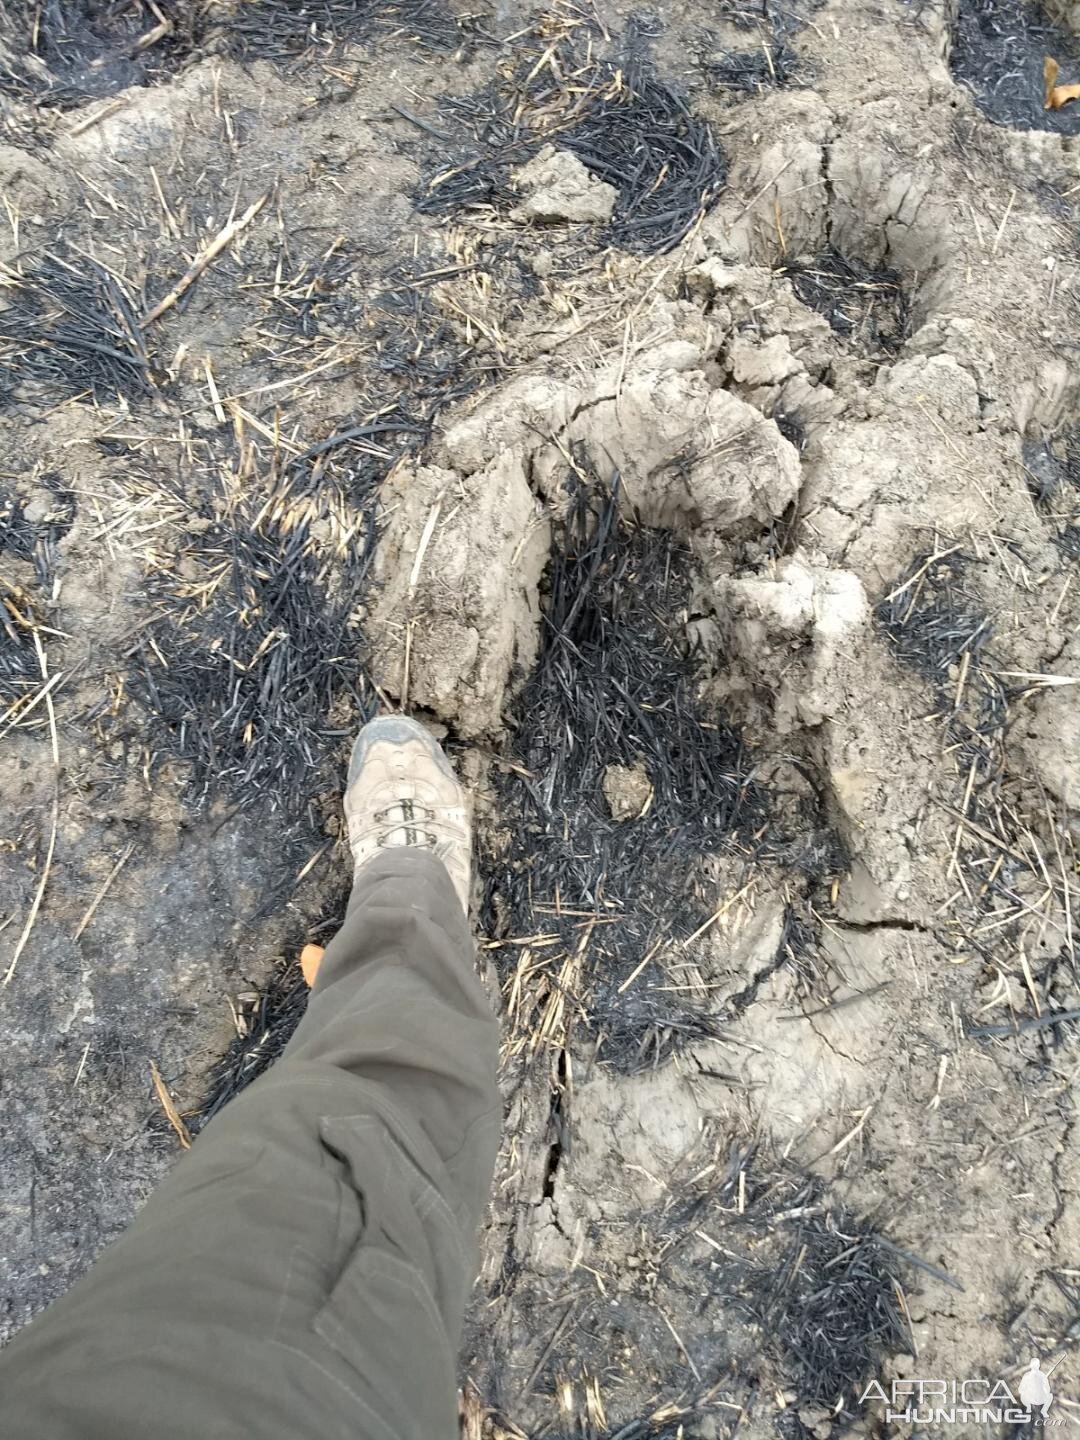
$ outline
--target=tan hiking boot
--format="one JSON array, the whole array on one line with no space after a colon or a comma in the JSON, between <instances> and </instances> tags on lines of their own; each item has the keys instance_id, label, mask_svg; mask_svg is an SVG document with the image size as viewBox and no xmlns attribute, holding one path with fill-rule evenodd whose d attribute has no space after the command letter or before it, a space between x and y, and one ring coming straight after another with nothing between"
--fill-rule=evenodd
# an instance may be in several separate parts
<instances>
[{"instance_id":1,"label":"tan hiking boot","mask_svg":"<svg viewBox=\"0 0 1080 1440\"><path fill-rule=\"evenodd\" d=\"M471 850L470 797L458 781L441 747L420 724L404 716L384 715L364 725L355 742L350 763L344 805L350 844L356 869L388 848L404 846L426 850L443 861L467 915L469 904Z\"/></svg>"}]
</instances>

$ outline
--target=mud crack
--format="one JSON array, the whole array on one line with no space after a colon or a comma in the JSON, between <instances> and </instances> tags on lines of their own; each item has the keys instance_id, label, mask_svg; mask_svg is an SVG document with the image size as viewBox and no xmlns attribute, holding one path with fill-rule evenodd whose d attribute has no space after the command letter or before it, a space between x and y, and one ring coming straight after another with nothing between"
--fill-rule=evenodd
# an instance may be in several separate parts
<instances>
[{"instance_id":1,"label":"mud crack","mask_svg":"<svg viewBox=\"0 0 1080 1440\"><path fill-rule=\"evenodd\" d=\"M541 1192L541 1200L554 1200L557 1175L564 1156L569 1154L569 1068L566 1047L559 1050L552 1082L548 1127L554 1138L549 1146L545 1164Z\"/></svg>"},{"instance_id":2,"label":"mud crack","mask_svg":"<svg viewBox=\"0 0 1080 1440\"><path fill-rule=\"evenodd\" d=\"M933 927L925 925L917 921L904 918L861 921L844 920L839 928L863 934L894 931L931 935L936 933Z\"/></svg>"}]
</instances>

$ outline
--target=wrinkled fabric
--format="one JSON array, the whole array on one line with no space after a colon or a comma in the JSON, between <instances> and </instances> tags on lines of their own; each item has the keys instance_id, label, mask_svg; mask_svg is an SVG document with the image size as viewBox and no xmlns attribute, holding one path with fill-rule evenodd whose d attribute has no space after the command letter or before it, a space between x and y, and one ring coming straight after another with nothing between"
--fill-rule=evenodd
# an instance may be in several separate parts
<instances>
[{"instance_id":1,"label":"wrinkled fabric","mask_svg":"<svg viewBox=\"0 0 1080 1440\"><path fill-rule=\"evenodd\" d=\"M306 1015L277 1063L208 1124L128 1229L83 1278L0 1353L0 1433L8 1440L405 1440L450 1440L457 1435L456 1364L463 1313L476 1270L476 1233L490 1187L500 1127L495 1075L498 1030L485 991L475 975L468 924L443 866L427 854L403 849L387 853L360 870L344 924L326 951Z\"/></svg>"}]
</instances>

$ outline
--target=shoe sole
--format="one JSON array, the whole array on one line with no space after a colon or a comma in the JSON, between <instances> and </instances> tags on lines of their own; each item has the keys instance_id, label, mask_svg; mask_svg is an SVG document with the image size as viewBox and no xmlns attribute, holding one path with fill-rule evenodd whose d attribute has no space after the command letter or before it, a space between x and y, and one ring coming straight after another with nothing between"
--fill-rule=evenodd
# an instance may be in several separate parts
<instances>
[{"instance_id":1,"label":"shoe sole","mask_svg":"<svg viewBox=\"0 0 1080 1440\"><path fill-rule=\"evenodd\" d=\"M399 715L382 715L368 722L360 731L352 749L345 789L350 789L359 775L371 746L377 743L403 744L419 742L446 777L458 784L457 778L441 746L424 727L407 716Z\"/></svg>"}]
</instances>

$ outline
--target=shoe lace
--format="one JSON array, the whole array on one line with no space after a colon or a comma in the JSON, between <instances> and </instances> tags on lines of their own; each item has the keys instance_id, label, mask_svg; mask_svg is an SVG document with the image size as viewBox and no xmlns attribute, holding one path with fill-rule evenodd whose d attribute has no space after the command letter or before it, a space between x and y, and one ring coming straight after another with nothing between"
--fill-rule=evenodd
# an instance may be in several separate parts
<instances>
[{"instance_id":1,"label":"shoe lace","mask_svg":"<svg viewBox=\"0 0 1080 1440\"><path fill-rule=\"evenodd\" d=\"M404 798L393 802L374 813L374 821L380 827L376 842L379 847L385 847L396 831L404 831L406 845L435 849L439 843L439 836L432 831L421 827L435 822L437 817L434 810L410 798Z\"/></svg>"}]
</instances>

